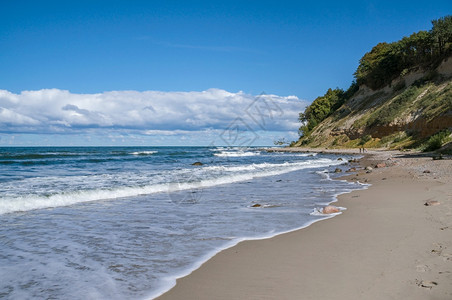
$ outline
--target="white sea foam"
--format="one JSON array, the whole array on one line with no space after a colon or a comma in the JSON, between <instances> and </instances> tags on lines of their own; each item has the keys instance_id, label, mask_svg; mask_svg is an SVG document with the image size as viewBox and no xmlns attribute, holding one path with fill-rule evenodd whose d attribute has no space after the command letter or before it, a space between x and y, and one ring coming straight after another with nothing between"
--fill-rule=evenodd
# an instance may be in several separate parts
<instances>
[{"instance_id":1,"label":"white sea foam","mask_svg":"<svg viewBox=\"0 0 452 300\"><path fill-rule=\"evenodd\" d=\"M327 215L323 214L321 208L315 208L309 215L321 217L304 223L302 226L285 231L277 232L272 231L267 234L258 236L237 238L232 240L221 247L214 250L204 256L182 272L163 278L163 284L146 297L146 299L155 299L171 289L176 285L176 280L188 275L200 267L218 253L226 249L233 247L239 243L246 240L261 240L271 238L283 234L295 231L308 227L313 224L320 221L329 219L341 214L346 208L342 207L338 207L341 211L337 213ZM353 191L354 190L347 190L347 191L335 194L333 201L326 204L327 205L333 202L336 202L339 195ZM324 171L319 171L318 174L322 173L329 174ZM363 185L365 190L369 185ZM345 180L338 180L344 182L348 182ZM333 180L329 177L328 175L328 180Z\"/></svg>"},{"instance_id":2,"label":"white sea foam","mask_svg":"<svg viewBox=\"0 0 452 300\"><path fill-rule=\"evenodd\" d=\"M135 155L150 155L158 153L158 151L136 151L138 152L133 152L130 154Z\"/></svg>"},{"instance_id":3,"label":"white sea foam","mask_svg":"<svg viewBox=\"0 0 452 300\"><path fill-rule=\"evenodd\" d=\"M168 186L164 184L160 184L141 188L125 187L119 189L103 190L89 190L56 194L47 197L43 197L39 195L30 195L18 197L6 197L0 199L0 214L23 211L71 205L79 203L108 199L127 197L166 191Z\"/></svg>"},{"instance_id":4,"label":"white sea foam","mask_svg":"<svg viewBox=\"0 0 452 300\"><path fill-rule=\"evenodd\" d=\"M323 159L311 160L299 162L274 164L268 163L254 164L238 166L208 166L195 173L190 169L177 170L171 175L165 175L167 182L153 184L137 187L124 186L126 187L82 190L74 192L69 192L53 194L49 196L36 195L8 196L0 198L0 214L71 205L79 203L102 200L130 197L147 194L166 192L175 192L183 190L205 188L213 186L251 180L257 177L262 177L278 175L298 170L310 168L325 167L339 162L324 158ZM190 173L190 177L185 176Z\"/></svg>"},{"instance_id":5,"label":"white sea foam","mask_svg":"<svg viewBox=\"0 0 452 300\"><path fill-rule=\"evenodd\" d=\"M288 168L310 167L313 168L325 166L332 164L337 164L334 160L324 158L322 159L301 161L299 162L288 162L276 164L274 163L267 163L253 164L237 166L207 166L203 168L206 170L211 170L229 172L252 171L258 170L269 169L274 170L278 168L283 168L287 173Z\"/></svg>"},{"instance_id":6,"label":"white sea foam","mask_svg":"<svg viewBox=\"0 0 452 300\"><path fill-rule=\"evenodd\" d=\"M319 171L315 172L323 178L323 179L327 179L327 180L331 179L330 177L327 169L326 169L322 171Z\"/></svg>"},{"instance_id":7,"label":"white sea foam","mask_svg":"<svg viewBox=\"0 0 452 300\"><path fill-rule=\"evenodd\" d=\"M293 154L293 156L302 157L313 157L317 156L318 153L300 153L302 154L296 153L298 154Z\"/></svg>"},{"instance_id":8,"label":"white sea foam","mask_svg":"<svg viewBox=\"0 0 452 300\"><path fill-rule=\"evenodd\" d=\"M240 151L236 152L232 151L222 151L219 153L214 153L215 156L222 157L242 157L253 156L257 156L261 154L260 152L256 151L251 152L249 151Z\"/></svg>"},{"instance_id":9,"label":"white sea foam","mask_svg":"<svg viewBox=\"0 0 452 300\"><path fill-rule=\"evenodd\" d=\"M346 210L346 208L342 207L337 207L340 211L336 213L326 214L323 213L323 207L320 208L316 207L318 208L314 208L314 209L310 214L310 215L315 216L321 216L323 217L334 216L338 215L342 213L342 211Z\"/></svg>"},{"instance_id":10,"label":"white sea foam","mask_svg":"<svg viewBox=\"0 0 452 300\"><path fill-rule=\"evenodd\" d=\"M322 218L318 218L306 222L301 226L289 230L281 231L273 231L257 236L250 236L246 237L236 238L223 245L223 246L212 251L208 253L188 267L183 271L176 274L163 278L163 282L161 286L146 296L146 299L154 299L162 295L168 291L176 285L176 280L180 278L184 277L190 274L194 271L202 266L206 262L220 252L227 249L231 248L235 246L239 243L243 241L248 241L269 239L274 237L280 235L292 232L306 228L315 223L324 220L332 218L337 215L342 213L340 211L339 213L327 215L321 213ZM347 209L341 207L341 211ZM312 212L311 215L315 215Z\"/></svg>"},{"instance_id":11,"label":"white sea foam","mask_svg":"<svg viewBox=\"0 0 452 300\"><path fill-rule=\"evenodd\" d=\"M258 151L258 148L236 149L228 147L212 151L208 148L158 150L161 160L133 159L132 152L140 152L154 148L81 149L81 158L65 159L40 165L4 165L11 170L0 175L0 207L6 202L13 206L13 211L25 210L19 200L28 199L32 207L72 206L18 214L13 213L1 215L2 223L0 230L3 242L1 264L6 266L0 273L0 288L8 298L137 299L159 295L174 285L176 279L191 272L216 253L243 240L261 239L297 229L335 216L313 216L309 214L314 207L325 207L339 193L360 187L355 183L329 182L328 173L318 173L312 171L335 169L328 166L340 164L334 156L300 157L290 154L271 153L237 159L213 158L214 153L239 151L246 152ZM260 203L263 209L249 208L253 203ZM190 165L195 161L202 161L204 165L195 167ZM89 204L76 204L86 201L95 201ZM118 197L126 197L115 200L104 200ZM338 174L329 173L334 179ZM15 170L24 170L23 175Z\"/></svg>"}]
</instances>

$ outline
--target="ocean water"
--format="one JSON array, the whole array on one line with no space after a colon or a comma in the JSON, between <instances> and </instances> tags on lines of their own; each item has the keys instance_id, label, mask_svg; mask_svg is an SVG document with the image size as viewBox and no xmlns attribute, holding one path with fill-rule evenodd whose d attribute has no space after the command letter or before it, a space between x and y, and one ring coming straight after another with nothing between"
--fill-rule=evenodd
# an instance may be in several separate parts
<instances>
[{"instance_id":1,"label":"ocean water","mask_svg":"<svg viewBox=\"0 0 452 300\"><path fill-rule=\"evenodd\" d=\"M270 153L257 148L183 147L152 147L40 148L0 148L0 299L151 299L175 285L175 279L191 272L216 253L243 240L265 238L307 226L326 217L316 213L318 209L334 201L338 194L365 187L360 184L331 179L329 173L349 158L340 161L336 155L293 153ZM201 166L191 165L199 160Z\"/></svg>"}]
</instances>

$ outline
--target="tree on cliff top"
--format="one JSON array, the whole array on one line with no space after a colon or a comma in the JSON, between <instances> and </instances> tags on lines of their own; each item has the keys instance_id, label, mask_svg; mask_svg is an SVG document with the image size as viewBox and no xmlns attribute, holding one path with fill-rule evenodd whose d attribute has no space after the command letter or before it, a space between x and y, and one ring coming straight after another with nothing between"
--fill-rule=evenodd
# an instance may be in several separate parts
<instances>
[{"instance_id":1,"label":"tree on cliff top","mask_svg":"<svg viewBox=\"0 0 452 300\"><path fill-rule=\"evenodd\" d=\"M450 55L451 51L452 35L452 16L447 16L432 21L432 29L429 31L420 31L393 43L379 43L361 58L359 65L354 75L358 84L363 84L375 90L391 83L391 81L401 75L402 72L411 68L419 66L424 67L433 66L446 57Z\"/></svg>"},{"instance_id":2,"label":"tree on cliff top","mask_svg":"<svg viewBox=\"0 0 452 300\"><path fill-rule=\"evenodd\" d=\"M430 32L434 40L437 44L439 53L440 55L444 54L448 50L450 50L450 43L452 43L452 16L449 15L432 21L433 26Z\"/></svg>"}]
</instances>

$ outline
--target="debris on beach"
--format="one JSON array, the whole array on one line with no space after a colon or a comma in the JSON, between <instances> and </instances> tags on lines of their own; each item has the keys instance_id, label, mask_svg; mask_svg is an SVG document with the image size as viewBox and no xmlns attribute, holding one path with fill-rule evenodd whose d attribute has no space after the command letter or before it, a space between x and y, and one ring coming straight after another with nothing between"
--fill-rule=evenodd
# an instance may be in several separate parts
<instances>
[{"instance_id":1,"label":"debris on beach","mask_svg":"<svg viewBox=\"0 0 452 300\"><path fill-rule=\"evenodd\" d=\"M379 163L375 165L375 168L385 168L386 167L386 163Z\"/></svg>"},{"instance_id":2,"label":"debris on beach","mask_svg":"<svg viewBox=\"0 0 452 300\"><path fill-rule=\"evenodd\" d=\"M440 202L436 200L428 200L430 201L426 201L424 205L427 206L435 206L440 205Z\"/></svg>"},{"instance_id":3,"label":"debris on beach","mask_svg":"<svg viewBox=\"0 0 452 300\"><path fill-rule=\"evenodd\" d=\"M329 206L324 207L322 211L323 214L329 214L336 213L340 212L340 209L337 207L329 205Z\"/></svg>"},{"instance_id":4,"label":"debris on beach","mask_svg":"<svg viewBox=\"0 0 452 300\"><path fill-rule=\"evenodd\" d=\"M429 281L423 280L421 281L417 281L417 285L420 287L431 289L433 288L433 287L438 285L438 283L434 281Z\"/></svg>"},{"instance_id":5,"label":"debris on beach","mask_svg":"<svg viewBox=\"0 0 452 300\"><path fill-rule=\"evenodd\" d=\"M431 252L432 253L439 255L441 255L444 249L442 245L440 244L435 244L436 248L437 249L432 249Z\"/></svg>"}]
</instances>

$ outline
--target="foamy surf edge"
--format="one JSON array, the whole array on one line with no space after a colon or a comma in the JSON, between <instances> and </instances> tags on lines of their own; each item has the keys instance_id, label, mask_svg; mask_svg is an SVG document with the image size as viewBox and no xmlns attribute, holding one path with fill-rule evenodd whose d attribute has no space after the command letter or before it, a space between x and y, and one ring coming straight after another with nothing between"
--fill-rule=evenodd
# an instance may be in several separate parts
<instances>
[{"instance_id":1,"label":"foamy surf edge","mask_svg":"<svg viewBox=\"0 0 452 300\"><path fill-rule=\"evenodd\" d=\"M205 179L194 182L170 182L160 183L138 187L123 187L116 189L108 189L86 190L64 193L55 194L45 197L37 195L26 195L21 197L5 198L0 198L0 215L9 213L24 212L34 210L67 206L94 201L107 200L166 192L170 193L175 192L193 189L206 188L224 184L230 184L250 180L254 178L273 176L279 175L299 170L326 167L336 165L340 163L329 159L319 159L302 162L293 163L273 164L264 163L262 164L253 164L246 166L232 166L228 167L218 166L205 166L207 170L216 169L226 171L250 171L246 173L236 174L229 174L211 179ZM274 170L275 166L282 169Z\"/></svg>"},{"instance_id":2,"label":"foamy surf edge","mask_svg":"<svg viewBox=\"0 0 452 300\"><path fill-rule=\"evenodd\" d=\"M164 294L169 291L176 286L177 280L184 277L188 276L199 268L212 258L219 253L228 249L232 248L242 242L248 241L252 241L270 239L277 236L300 230L306 228L315 223L324 220L334 217L335 216L327 215L323 218L319 218L315 220L308 222L302 226L289 230L261 236L255 237L248 237L238 238L228 243L224 246L212 251L204 256L195 263L190 266L187 270L174 275L163 278L162 281L165 284L154 292L145 297L146 300L151 300L156 298Z\"/></svg>"},{"instance_id":3,"label":"foamy surf edge","mask_svg":"<svg viewBox=\"0 0 452 300\"><path fill-rule=\"evenodd\" d=\"M272 238L277 236L304 229L315 223L333 218L334 217L341 214L346 208L340 206L341 212L332 214L321 214L317 215L319 218L307 222L301 226L290 230L262 235L255 237L244 237L235 239L221 247L218 248L210 252L188 267L185 271L166 277L162 278L163 285L159 288L147 295L144 299L149 300L155 299L169 291L176 286L178 279L188 276L199 268L219 253L228 249L232 248L242 242L246 241L263 240ZM341 195L350 193L354 191L367 189L372 184L367 184L356 182L361 188L348 189L342 192L334 194L332 201L327 204L328 205L338 201L338 197ZM353 185L353 183L346 180L337 178L333 180L329 175L326 180L346 182ZM327 172L322 171L317 172L318 174Z\"/></svg>"},{"instance_id":4,"label":"foamy surf edge","mask_svg":"<svg viewBox=\"0 0 452 300\"><path fill-rule=\"evenodd\" d=\"M345 211L346 209L345 207L341 207L333 206L339 210L340 211L336 213L332 213L328 214L323 213L323 208L325 207L318 207L314 208L312 212L309 214L312 216L334 216L342 214L342 211Z\"/></svg>"},{"instance_id":5,"label":"foamy surf edge","mask_svg":"<svg viewBox=\"0 0 452 300\"><path fill-rule=\"evenodd\" d=\"M223 157L243 157L254 156L258 156L262 154L258 151L256 151L250 152L252 151L240 152L226 151L222 151L219 153L214 153L214 156Z\"/></svg>"}]
</instances>

